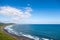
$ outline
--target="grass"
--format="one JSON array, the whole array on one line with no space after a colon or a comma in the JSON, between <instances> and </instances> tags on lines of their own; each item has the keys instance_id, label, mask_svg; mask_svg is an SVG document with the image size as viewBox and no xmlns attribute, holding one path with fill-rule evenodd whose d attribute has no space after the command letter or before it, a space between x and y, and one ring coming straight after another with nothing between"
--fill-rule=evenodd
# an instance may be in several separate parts
<instances>
[{"instance_id":1,"label":"grass","mask_svg":"<svg viewBox=\"0 0 60 40\"><path fill-rule=\"evenodd\" d=\"M1 28L5 26L4 25L0 25L0 40L16 40L16 39L9 35L4 32Z\"/></svg>"}]
</instances>

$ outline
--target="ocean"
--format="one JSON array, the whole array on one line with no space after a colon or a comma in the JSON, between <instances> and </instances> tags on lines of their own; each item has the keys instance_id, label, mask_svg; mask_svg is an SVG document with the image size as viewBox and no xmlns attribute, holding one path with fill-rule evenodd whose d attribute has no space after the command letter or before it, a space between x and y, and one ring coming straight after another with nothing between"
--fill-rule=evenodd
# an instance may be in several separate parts
<instances>
[{"instance_id":1,"label":"ocean","mask_svg":"<svg viewBox=\"0 0 60 40\"><path fill-rule=\"evenodd\" d=\"M11 25L4 28L6 30L10 33L13 34L20 36L24 36L35 40L60 40L60 24L17 24L15 25Z\"/></svg>"}]
</instances>

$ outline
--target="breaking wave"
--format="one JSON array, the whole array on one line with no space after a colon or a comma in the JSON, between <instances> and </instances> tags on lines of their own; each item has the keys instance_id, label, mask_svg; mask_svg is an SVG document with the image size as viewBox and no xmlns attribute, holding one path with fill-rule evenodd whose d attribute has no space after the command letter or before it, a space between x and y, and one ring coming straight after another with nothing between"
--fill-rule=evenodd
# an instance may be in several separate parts
<instances>
[{"instance_id":1,"label":"breaking wave","mask_svg":"<svg viewBox=\"0 0 60 40\"><path fill-rule=\"evenodd\" d=\"M11 26L7 26L3 29L12 34L14 34L18 36L24 36L30 38L34 40L52 40L54 39L42 38L35 36L33 36L28 34L24 34L21 32L19 33L12 29L12 27L15 25L9 25Z\"/></svg>"}]
</instances>

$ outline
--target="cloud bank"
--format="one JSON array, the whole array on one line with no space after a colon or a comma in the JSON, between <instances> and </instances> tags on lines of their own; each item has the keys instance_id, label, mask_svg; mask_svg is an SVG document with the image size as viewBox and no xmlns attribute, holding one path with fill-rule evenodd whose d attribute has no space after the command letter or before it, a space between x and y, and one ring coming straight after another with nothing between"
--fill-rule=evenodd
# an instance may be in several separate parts
<instances>
[{"instance_id":1,"label":"cloud bank","mask_svg":"<svg viewBox=\"0 0 60 40\"><path fill-rule=\"evenodd\" d=\"M9 19L16 23L21 22L25 22L28 18L29 20L30 15L31 17L30 11L31 13L32 9L33 8L29 7L24 8L23 12L22 9L18 9L10 6L1 6L0 9L0 14L5 15L3 16L11 17L11 19ZM7 20L8 20L8 19L7 18Z\"/></svg>"}]
</instances>

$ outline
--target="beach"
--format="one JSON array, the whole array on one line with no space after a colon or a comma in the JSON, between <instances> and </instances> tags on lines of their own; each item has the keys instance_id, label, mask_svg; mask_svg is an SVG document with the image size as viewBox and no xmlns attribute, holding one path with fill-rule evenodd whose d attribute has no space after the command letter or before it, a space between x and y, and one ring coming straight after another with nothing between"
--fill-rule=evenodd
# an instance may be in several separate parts
<instances>
[{"instance_id":1,"label":"beach","mask_svg":"<svg viewBox=\"0 0 60 40\"><path fill-rule=\"evenodd\" d=\"M6 30L10 31L10 33L15 34L19 36L22 36L30 38L36 40L60 40L60 30L59 32L60 28L60 25L58 24L28 24L20 25L22 24L17 24L12 27Z\"/></svg>"},{"instance_id":2,"label":"beach","mask_svg":"<svg viewBox=\"0 0 60 40\"><path fill-rule=\"evenodd\" d=\"M4 35L2 35L3 36L5 35L6 36L1 39L1 36L0 36L0 40L1 40L6 37L7 40L60 40L60 36L59 35L60 35L60 32L58 32L60 30L60 27L59 27L60 25L59 24L56 24L56 25L55 24L52 25L52 24L50 24L48 25L48 24L45 25L45 24L39 24L37 25L37 24L30 24L30 25L26 25L26 24L24 25L17 24L12 26L11 25L3 26L0 27L0 32L2 31L3 34L4 34ZM56 28L58 29L56 30ZM8 37L6 37L7 35ZM1 32L0 35L1 35ZM47 29L48 28L48 29ZM47 30L48 30L48 31Z\"/></svg>"},{"instance_id":3,"label":"beach","mask_svg":"<svg viewBox=\"0 0 60 40\"><path fill-rule=\"evenodd\" d=\"M18 35L10 34L7 30L3 29L7 26L2 26L0 29L1 31L10 36L13 38L15 39L13 40L32 40L32 39L22 36L16 36Z\"/></svg>"}]
</instances>

